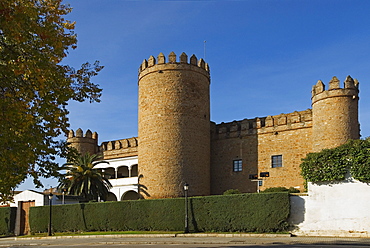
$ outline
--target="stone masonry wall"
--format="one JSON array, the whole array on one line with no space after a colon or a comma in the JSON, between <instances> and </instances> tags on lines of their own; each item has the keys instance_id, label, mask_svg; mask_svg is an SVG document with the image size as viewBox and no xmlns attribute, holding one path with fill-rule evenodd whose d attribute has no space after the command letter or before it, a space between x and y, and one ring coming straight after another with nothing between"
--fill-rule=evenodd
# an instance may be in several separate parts
<instances>
[{"instance_id":1,"label":"stone masonry wall","mask_svg":"<svg viewBox=\"0 0 370 248\"><path fill-rule=\"evenodd\" d=\"M103 155L104 159L108 159L121 158L127 157L138 156L138 138L134 137L133 138L117 140L113 141L104 142L100 145L99 150Z\"/></svg>"},{"instance_id":2,"label":"stone masonry wall","mask_svg":"<svg viewBox=\"0 0 370 248\"><path fill-rule=\"evenodd\" d=\"M252 120L235 121L231 123L224 123L213 126L213 131L211 147L212 160L212 174L211 180L212 184L212 194L220 194L229 189L238 189L242 192L256 192L257 186L257 182L252 182L249 178L249 174L256 174L262 172L269 172L271 176L264 180L261 190L271 187L298 187L303 190L303 179L300 175L300 170L299 166L303 157L313 148L311 146L312 114L311 110L304 111L252 119ZM283 159L283 167L271 168L271 155L282 155ZM233 172L233 160L242 159L243 166L242 171Z\"/></svg>"},{"instance_id":3,"label":"stone masonry wall","mask_svg":"<svg viewBox=\"0 0 370 248\"><path fill-rule=\"evenodd\" d=\"M329 89L325 91L325 86L321 80L317 82L312 91L313 122L313 151L319 151L324 148L331 148L336 147L344 143L349 139L358 139L360 136L360 132L358 118L358 86L359 84L357 80L353 80L349 75L344 82L344 88L340 88L340 82L335 76L329 83Z\"/></svg>"}]
</instances>

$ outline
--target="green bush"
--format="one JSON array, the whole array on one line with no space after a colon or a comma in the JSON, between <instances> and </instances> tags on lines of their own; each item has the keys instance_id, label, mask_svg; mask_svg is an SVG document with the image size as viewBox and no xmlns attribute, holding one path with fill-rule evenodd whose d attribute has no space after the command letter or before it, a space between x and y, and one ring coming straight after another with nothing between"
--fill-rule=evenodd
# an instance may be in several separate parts
<instances>
[{"instance_id":1,"label":"green bush","mask_svg":"<svg viewBox=\"0 0 370 248\"><path fill-rule=\"evenodd\" d=\"M307 154L305 158L302 159L301 168L301 174L306 181L315 183L320 182L332 182L344 180L349 173L354 179L367 183L370 183L370 138L366 138L365 140L350 140L346 143L338 147L330 149L324 149L319 152Z\"/></svg>"},{"instance_id":2,"label":"green bush","mask_svg":"<svg viewBox=\"0 0 370 248\"><path fill-rule=\"evenodd\" d=\"M10 235L14 234L15 222L16 212L16 208L14 207L1 207L0 210L0 235Z\"/></svg>"},{"instance_id":3,"label":"green bush","mask_svg":"<svg viewBox=\"0 0 370 248\"><path fill-rule=\"evenodd\" d=\"M226 190L223 194L224 195L237 194L241 194L241 192L237 189L228 189L230 190Z\"/></svg>"},{"instance_id":4,"label":"green bush","mask_svg":"<svg viewBox=\"0 0 370 248\"><path fill-rule=\"evenodd\" d=\"M53 210L52 224L54 232L77 231L119 231L136 230L179 231L184 230L184 211L185 207L184 198L170 199L143 200L131 201L77 204L52 206ZM189 227L191 231L200 232L268 232L283 231L287 226L286 221L290 210L289 197L288 193L276 193L272 194L246 194L198 197L189 197ZM47 232L49 206L31 207L30 212L30 226L32 232Z\"/></svg>"},{"instance_id":5,"label":"green bush","mask_svg":"<svg viewBox=\"0 0 370 248\"><path fill-rule=\"evenodd\" d=\"M268 188L263 191L260 192L265 193L283 192L293 193L297 193L301 192L299 190L294 188L295 187L290 187L289 189L285 187L270 187L272 188Z\"/></svg>"}]
</instances>

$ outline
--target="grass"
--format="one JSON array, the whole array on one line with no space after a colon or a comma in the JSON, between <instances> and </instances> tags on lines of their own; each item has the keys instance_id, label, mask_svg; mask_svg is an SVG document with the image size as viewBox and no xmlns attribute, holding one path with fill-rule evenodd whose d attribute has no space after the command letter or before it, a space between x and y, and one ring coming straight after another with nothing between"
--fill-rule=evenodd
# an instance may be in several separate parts
<instances>
[{"instance_id":1,"label":"grass","mask_svg":"<svg viewBox=\"0 0 370 248\"><path fill-rule=\"evenodd\" d=\"M53 236L74 236L93 235L121 235L140 234L179 234L184 232L178 231L107 231L105 232L61 232L53 233ZM20 236L20 238L37 237L46 237L48 233L34 233L36 234Z\"/></svg>"},{"instance_id":2,"label":"grass","mask_svg":"<svg viewBox=\"0 0 370 248\"><path fill-rule=\"evenodd\" d=\"M103 232L99 231L101 232L63 232L53 233L53 236L74 236L95 235L118 235L147 234L182 234L185 232L179 231L109 231ZM36 234L29 235L19 236L19 238L40 237L47 237L47 233L34 233ZM224 234L241 234L244 232L216 232L214 233ZM289 234L289 232L272 232L274 233L269 233L272 234ZM261 234L257 232L256 232L252 232L248 234ZM209 233L213 233L214 232L207 232Z\"/></svg>"}]
</instances>

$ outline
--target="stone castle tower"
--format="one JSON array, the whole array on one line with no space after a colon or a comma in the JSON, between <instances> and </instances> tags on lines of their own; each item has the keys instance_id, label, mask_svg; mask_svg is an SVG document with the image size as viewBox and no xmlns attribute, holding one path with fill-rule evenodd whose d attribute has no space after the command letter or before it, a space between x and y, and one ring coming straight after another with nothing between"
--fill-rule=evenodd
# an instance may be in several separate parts
<instances>
[{"instance_id":1,"label":"stone castle tower","mask_svg":"<svg viewBox=\"0 0 370 248\"><path fill-rule=\"evenodd\" d=\"M67 142L70 143L70 146L74 147L78 152L82 154L87 153L94 154L98 152L98 135L95 131L93 134L90 130L87 130L84 136L82 129L80 128L76 130L75 134L73 130L69 130Z\"/></svg>"},{"instance_id":2,"label":"stone castle tower","mask_svg":"<svg viewBox=\"0 0 370 248\"><path fill-rule=\"evenodd\" d=\"M318 152L325 148L333 148L343 144L350 139L360 139L360 134L358 118L358 100L359 84L357 80L353 80L349 75L344 82L344 88L340 88L340 81L334 76L329 83L329 89L325 91L325 86L322 81L319 80L312 88L312 111L313 115L312 142L312 147L314 152Z\"/></svg>"},{"instance_id":3,"label":"stone castle tower","mask_svg":"<svg viewBox=\"0 0 370 248\"><path fill-rule=\"evenodd\" d=\"M189 195L210 195L210 98L209 94L210 78L209 67L202 59L198 60L193 54L188 63L188 57L184 52L180 56L178 63L175 55L172 51L168 58L168 63L162 52L156 59L152 56L143 62L139 70L139 125L138 129L140 146L138 150L139 164L139 173L142 177L139 183L146 187L149 198L158 198L177 197L183 195L183 186L185 182L192 186Z\"/></svg>"}]
</instances>

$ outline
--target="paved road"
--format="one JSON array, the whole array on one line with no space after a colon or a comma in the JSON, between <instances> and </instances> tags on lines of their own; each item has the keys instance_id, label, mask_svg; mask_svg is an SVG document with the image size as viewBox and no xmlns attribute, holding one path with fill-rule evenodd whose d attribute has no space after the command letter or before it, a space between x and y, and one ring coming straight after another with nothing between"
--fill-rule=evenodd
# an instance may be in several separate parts
<instances>
[{"instance_id":1,"label":"paved road","mask_svg":"<svg viewBox=\"0 0 370 248\"><path fill-rule=\"evenodd\" d=\"M353 245L308 245L310 244L304 245L208 245L201 245L179 244L173 244L165 245L167 244L157 245L148 244L144 245L120 244L114 245L91 245L88 247L95 248L116 247L139 248L244 248L264 248L268 247L273 248L339 248L337 247L344 248L353 248ZM79 247L87 247L83 245L74 245L72 246L47 246L52 248ZM355 248L369 248L369 246L357 246L356 244ZM31 248L28 246L17 246L17 248Z\"/></svg>"},{"instance_id":2,"label":"paved road","mask_svg":"<svg viewBox=\"0 0 370 248\"><path fill-rule=\"evenodd\" d=\"M193 248L198 247L200 248L207 247L211 248L216 247L222 248L251 247L261 248L265 247L286 248L296 248L319 247L328 248L339 247L343 248L352 247L361 248L370 246L370 238L335 238L313 237L291 237L280 235L274 236L206 236L191 236L187 235L181 236L167 235L107 235L105 236L54 237L48 237L39 239L19 238L4 238L0 239L0 247L51 247L55 248L64 247L90 247L94 248L107 247L160 248L158 247L179 248Z\"/></svg>"}]
</instances>

